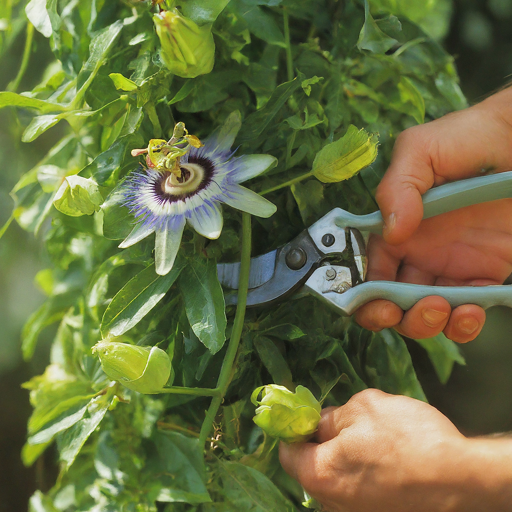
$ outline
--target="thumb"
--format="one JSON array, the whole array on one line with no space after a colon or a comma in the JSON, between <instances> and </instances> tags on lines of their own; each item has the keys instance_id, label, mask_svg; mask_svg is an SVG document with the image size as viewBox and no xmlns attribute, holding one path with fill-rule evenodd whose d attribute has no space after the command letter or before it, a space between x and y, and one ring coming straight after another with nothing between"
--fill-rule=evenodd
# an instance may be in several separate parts
<instances>
[{"instance_id":1,"label":"thumb","mask_svg":"<svg viewBox=\"0 0 512 512\"><path fill-rule=\"evenodd\" d=\"M392 161L377 190L376 198L384 220L383 236L388 244L397 245L406 241L417 229L423 217L423 210L422 195L434 185L434 173L426 141L421 132L412 128L405 131L398 137L394 147Z\"/></svg>"}]
</instances>

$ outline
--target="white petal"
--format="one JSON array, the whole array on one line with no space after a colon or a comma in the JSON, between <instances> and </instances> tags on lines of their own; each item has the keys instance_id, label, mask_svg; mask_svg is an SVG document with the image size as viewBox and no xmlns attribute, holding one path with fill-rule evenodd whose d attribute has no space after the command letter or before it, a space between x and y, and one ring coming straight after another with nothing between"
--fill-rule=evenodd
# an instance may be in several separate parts
<instances>
[{"instance_id":1,"label":"white petal","mask_svg":"<svg viewBox=\"0 0 512 512\"><path fill-rule=\"evenodd\" d=\"M237 183L241 183L250 179L262 173L277 164L277 159L270 155L245 155L238 158L236 158L234 164L237 169L230 173L232 180Z\"/></svg>"},{"instance_id":2,"label":"white petal","mask_svg":"<svg viewBox=\"0 0 512 512\"><path fill-rule=\"evenodd\" d=\"M200 234L210 239L215 239L219 237L223 226L223 219L221 209L219 205L215 204L211 207L210 207L205 204L191 212L191 218L188 219L189 224Z\"/></svg>"},{"instance_id":3,"label":"white petal","mask_svg":"<svg viewBox=\"0 0 512 512\"><path fill-rule=\"evenodd\" d=\"M183 231L185 225L185 221L184 217L180 217L173 229L156 230L155 253L156 273L160 275L165 275L172 269L177 253L179 249Z\"/></svg>"},{"instance_id":4,"label":"white petal","mask_svg":"<svg viewBox=\"0 0 512 512\"><path fill-rule=\"evenodd\" d=\"M236 111L231 113L225 121L223 125L218 128L204 141L206 149L210 152L224 152L229 151L241 127L241 115L239 111Z\"/></svg>"},{"instance_id":5,"label":"white petal","mask_svg":"<svg viewBox=\"0 0 512 512\"><path fill-rule=\"evenodd\" d=\"M234 185L227 189L226 194L221 200L227 204L235 208L259 217L269 217L274 214L277 208L274 204L256 193L244 187L238 185Z\"/></svg>"},{"instance_id":6,"label":"white petal","mask_svg":"<svg viewBox=\"0 0 512 512\"><path fill-rule=\"evenodd\" d=\"M121 248L127 248L137 243L151 234L155 231L155 228L144 224L144 221L135 226L128 236L118 247Z\"/></svg>"}]
</instances>

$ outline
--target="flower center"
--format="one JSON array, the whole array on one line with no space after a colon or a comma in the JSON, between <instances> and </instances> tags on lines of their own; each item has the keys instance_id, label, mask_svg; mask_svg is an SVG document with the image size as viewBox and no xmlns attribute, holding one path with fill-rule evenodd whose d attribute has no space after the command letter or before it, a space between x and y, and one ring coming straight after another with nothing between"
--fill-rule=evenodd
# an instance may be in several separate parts
<instances>
[{"instance_id":1,"label":"flower center","mask_svg":"<svg viewBox=\"0 0 512 512\"><path fill-rule=\"evenodd\" d=\"M175 173L169 173L169 175L162 183L162 191L166 194L173 196L180 196L192 193L199 188L205 176L205 170L201 165L190 163L180 165L181 172L181 176L177 177Z\"/></svg>"}]
</instances>

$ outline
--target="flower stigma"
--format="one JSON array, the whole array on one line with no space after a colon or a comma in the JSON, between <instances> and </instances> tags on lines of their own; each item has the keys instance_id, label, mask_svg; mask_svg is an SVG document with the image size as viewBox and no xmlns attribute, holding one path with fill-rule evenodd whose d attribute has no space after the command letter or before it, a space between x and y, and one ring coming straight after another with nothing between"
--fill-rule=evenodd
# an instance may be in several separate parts
<instances>
[{"instance_id":1,"label":"flower stigma","mask_svg":"<svg viewBox=\"0 0 512 512\"><path fill-rule=\"evenodd\" d=\"M138 156L146 153L146 163L149 168L164 172L169 172L175 175L179 178L181 176L182 168L180 164L182 158L189 152L191 148L199 148L203 146L202 142L196 136L189 134L184 123L180 122L175 125L172 138L167 141L163 139L151 139L147 148L141 149L135 149L131 151L132 156Z\"/></svg>"}]
</instances>

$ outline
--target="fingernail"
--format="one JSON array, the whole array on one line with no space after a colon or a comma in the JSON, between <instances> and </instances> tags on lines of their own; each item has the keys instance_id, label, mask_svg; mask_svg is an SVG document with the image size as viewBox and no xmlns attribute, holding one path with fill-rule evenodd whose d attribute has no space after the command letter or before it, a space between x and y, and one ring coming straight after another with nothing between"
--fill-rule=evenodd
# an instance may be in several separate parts
<instances>
[{"instance_id":1,"label":"fingernail","mask_svg":"<svg viewBox=\"0 0 512 512\"><path fill-rule=\"evenodd\" d=\"M421 313L424 323L429 327L435 327L439 325L443 321L447 318L448 314L447 312L443 312L432 309L424 309Z\"/></svg>"},{"instance_id":2,"label":"fingernail","mask_svg":"<svg viewBox=\"0 0 512 512\"><path fill-rule=\"evenodd\" d=\"M479 323L475 318L471 317L461 319L457 324L457 328L463 333L469 335L474 333L479 327Z\"/></svg>"},{"instance_id":3,"label":"fingernail","mask_svg":"<svg viewBox=\"0 0 512 512\"><path fill-rule=\"evenodd\" d=\"M391 233L391 232L394 228L396 224L396 214L393 212L385 219L383 229L383 233L387 235Z\"/></svg>"}]
</instances>

